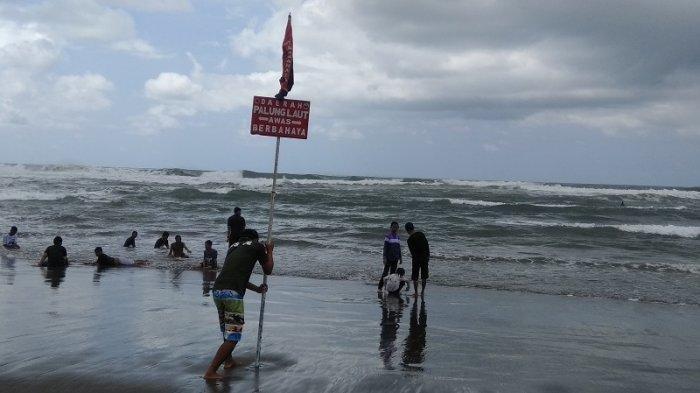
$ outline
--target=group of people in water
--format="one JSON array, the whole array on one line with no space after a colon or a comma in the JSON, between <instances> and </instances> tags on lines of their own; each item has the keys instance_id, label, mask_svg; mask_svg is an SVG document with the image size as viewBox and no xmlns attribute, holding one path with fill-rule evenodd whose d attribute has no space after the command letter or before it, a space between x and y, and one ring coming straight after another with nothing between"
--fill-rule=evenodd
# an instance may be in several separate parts
<instances>
[{"instance_id":1,"label":"group of people in water","mask_svg":"<svg viewBox=\"0 0 700 393\"><path fill-rule=\"evenodd\" d=\"M203 377L207 379L218 379L224 377L217 372L222 364L226 368L234 367L235 363L232 358L232 352L241 338L244 325L244 306L243 299L247 289L262 294L268 290L267 284L255 285L249 281L255 265L259 263L264 273L268 275L272 273L274 266L273 250L275 245L271 242L261 243L257 231L247 228L240 208L236 207L227 222L227 232L228 248L224 262L213 284L212 295L218 313L219 325L223 340ZM404 227L409 236L407 242L412 261L411 280L405 278L405 269L398 267L403 264L398 222L392 222L384 239L382 276L378 285L379 292L389 297L399 297L403 288L410 291L410 282L413 281L414 297L418 297L418 280L421 280L421 297L425 292L430 254L429 244L424 234L416 230L412 222L407 222ZM53 239L53 245L46 248L38 264L49 269L65 268L68 264L67 252L59 235ZM154 249L169 249L169 256L177 258L187 258L192 251L183 243L180 235L175 235L175 242L169 244L169 234L166 230L155 243ZM94 249L96 260L93 264L104 267L111 266L140 266L147 265L149 261L135 261L128 258L107 256L99 246ZM211 240L206 240L201 268L208 270L215 270L219 268L217 262L218 253L212 246ZM17 242L17 228L13 226L8 234L3 237L3 247L10 250L19 249ZM124 247L136 247L137 231L133 231L131 235L124 243Z\"/></svg>"}]
</instances>

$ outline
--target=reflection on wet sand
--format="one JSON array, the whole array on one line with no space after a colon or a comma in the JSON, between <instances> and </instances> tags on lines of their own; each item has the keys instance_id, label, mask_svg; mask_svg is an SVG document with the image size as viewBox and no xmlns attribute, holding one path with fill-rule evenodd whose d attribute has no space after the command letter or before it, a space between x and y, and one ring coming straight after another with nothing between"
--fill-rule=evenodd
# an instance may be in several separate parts
<instances>
[{"instance_id":1,"label":"reflection on wet sand","mask_svg":"<svg viewBox=\"0 0 700 393\"><path fill-rule=\"evenodd\" d=\"M64 280L66 273L67 268L62 267L60 268L42 268L44 271L45 283L49 284L52 288L58 288L59 286Z\"/></svg>"},{"instance_id":2,"label":"reflection on wet sand","mask_svg":"<svg viewBox=\"0 0 700 393\"><path fill-rule=\"evenodd\" d=\"M421 364L423 363L425 357L426 339L427 315L424 299L420 301L420 311L418 311L417 301L419 300L415 299L410 313L409 333L404 342L404 350L402 358L402 364L405 369L418 370L422 370Z\"/></svg>"},{"instance_id":3,"label":"reflection on wet sand","mask_svg":"<svg viewBox=\"0 0 700 393\"><path fill-rule=\"evenodd\" d=\"M385 296L379 295L382 312L379 351L380 356L384 364L384 368L390 370L394 370L393 361L393 357L396 350L396 344L395 344L404 306L404 301L401 297L395 296Z\"/></svg>"},{"instance_id":4,"label":"reflection on wet sand","mask_svg":"<svg viewBox=\"0 0 700 393\"><path fill-rule=\"evenodd\" d=\"M6 255L0 254L0 259L2 263L2 269L0 272L0 274L6 277L6 281L7 285L13 285L15 277L15 266L16 258L11 255Z\"/></svg>"},{"instance_id":5,"label":"reflection on wet sand","mask_svg":"<svg viewBox=\"0 0 700 393\"><path fill-rule=\"evenodd\" d=\"M202 291L204 297L209 297L215 280L218 272L214 269L208 269L204 268L206 269L202 269Z\"/></svg>"},{"instance_id":6,"label":"reflection on wet sand","mask_svg":"<svg viewBox=\"0 0 700 393\"><path fill-rule=\"evenodd\" d=\"M98 265L95 270L95 271L93 275L93 282L98 285L100 281L104 272L105 272L112 268L113 267L105 266L100 266Z\"/></svg>"}]
</instances>

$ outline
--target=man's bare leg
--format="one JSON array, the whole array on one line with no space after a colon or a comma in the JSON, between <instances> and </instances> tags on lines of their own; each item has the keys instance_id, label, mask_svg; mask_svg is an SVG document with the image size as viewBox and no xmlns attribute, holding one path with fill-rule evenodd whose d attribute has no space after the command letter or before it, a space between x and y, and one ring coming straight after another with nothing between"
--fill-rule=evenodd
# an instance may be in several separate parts
<instances>
[{"instance_id":1,"label":"man's bare leg","mask_svg":"<svg viewBox=\"0 0 700 393\"><path fill-rule=\"evenodd\" d=\"M209 367L203 376L204 379L221 379L224 377L222 375L217 373L218 368L228 359L231 358L231 354L237 343L238 342L232 341L224 341L219 348L212 361Z\"/></svg>"},{"instance_id":2,"label":"man's bare leg","mask_svg":"<svg viewBox=\"0 0 700 393\"><path fill-rule=\"evenodd\" d=\"M416 280L413 281L414 292L413 297L416 298L417 298L418 294L418 284L417 286L418 281Z\"/></svg>"},{"instance_id":3,"label":"man's bare leg","mask_svg":"<svg viewBox=\"0 0 700 393\"><path fill-rule=\"evenodd\" d=\"M421 297L425 296L424 295L426 284L427 280L425 279L423 279L422 282L421 293Z\"/></svg>"},{"instance_id":4,"label":"man's bare leg","mask_svg":"<svg viewBox=\"0 0 700 393\"><path fill-rule=\"evenodd\" d=\"M237 364L232 357L232 355L228 355L230 356L224 361L224 365L223 368L225 369L229 369L235 367Z\"/></svg>"}]
</instances>

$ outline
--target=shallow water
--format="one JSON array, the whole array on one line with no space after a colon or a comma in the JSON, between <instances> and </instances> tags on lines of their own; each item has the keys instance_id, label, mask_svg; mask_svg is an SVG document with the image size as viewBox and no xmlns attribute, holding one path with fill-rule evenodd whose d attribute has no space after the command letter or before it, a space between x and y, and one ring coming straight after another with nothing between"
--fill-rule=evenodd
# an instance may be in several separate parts
<instances>
[{"instance_id":1,"label":"shallow water","mask_svg":"<svg viewBox=\"0 0 700 393\"><path fill-rule=\"evenodd\" d=\"M374 286L357 282L272 276L266 310L262 368L258 374L245 367L253 363L259 295L252 293L246 295L246 333L234 355L240 363L223 382L205 383L200 377L220 342L216 312L208 292L208 277L197 271L142 268L99 269L75 265L56 275L22 261L3 258L0 270L0 390L4 392L51 391L57 392L150 391L195 392L227 391L298 392L622 392L695 392L700 384L700 314L695 306L666 305L435 286L429 286L424 302L406 298L385 301L377 297Z\"/></svg>"},{"instance_id":2,"label":"shallow water","mask_svg":"<svg viewBox=\"0 0 700 393\"><path fill-rule=\"evenodd\" d=\"M567 295L677 304L700 304L700 188L690 188L413 179L391 179L305 175L284 175L280 182L275 228L278 250L277 274L326 279L368 281L376 280L381 271L382 239L390 220L414 221L426 234L432 246L431 281L440 285L499 289L508 291ZM222 252L226 228L226 218L237 204L242 207L249 226L265 232L270 182L269 175L243 171L213 172L176 169L138 169L68 166L0 165L0 231L14 224L20 227L21 258L36 260L57 234L62 235L70 257L77 262L93 261L92 248L102 246L107 254L147 260L160 267L174 265L151 247L163 229L180 235L198 258L202 252L204 240L211 239ZM120 246L133 230L139 230L138 249L125 251Z\"/></svg>"}]
</instances>

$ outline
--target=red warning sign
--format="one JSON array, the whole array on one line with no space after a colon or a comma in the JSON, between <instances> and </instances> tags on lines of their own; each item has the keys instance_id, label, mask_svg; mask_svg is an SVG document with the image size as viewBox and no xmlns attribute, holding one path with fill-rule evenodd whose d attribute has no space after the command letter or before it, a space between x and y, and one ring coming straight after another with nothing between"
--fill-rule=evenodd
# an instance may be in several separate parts
<instances>
[{"instance_id":1,"label":"red warning sign","mask_svg":"<svg viewBox=\"0 0 700 393\"><path fill-rule=\"evenodd\" d=\"M277 137L281 137L303 139L307 139L310 108L310 102L297 100L285 99L280 100L272 97L255 96L253 102L251 125L251 134Z\"/></svg>"}]
</instances>

